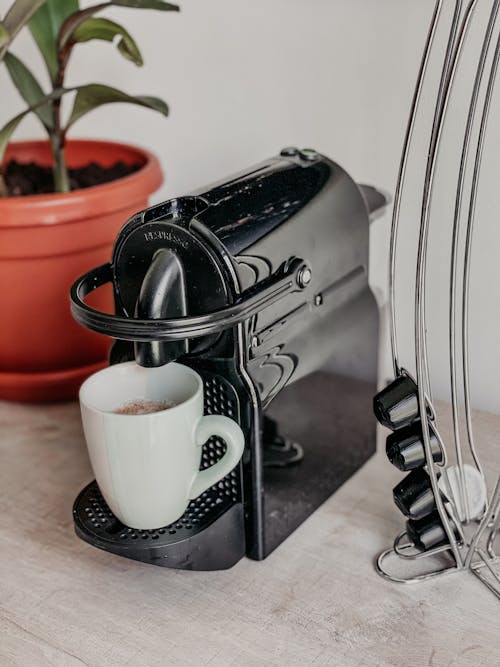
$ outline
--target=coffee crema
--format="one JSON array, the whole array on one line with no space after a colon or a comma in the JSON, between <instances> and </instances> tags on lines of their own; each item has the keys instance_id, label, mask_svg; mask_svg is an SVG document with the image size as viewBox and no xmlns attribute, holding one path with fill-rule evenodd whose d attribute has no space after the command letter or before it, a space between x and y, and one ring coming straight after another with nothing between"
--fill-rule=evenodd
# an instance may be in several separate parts
<instances>
[{"instance_id":1,"label":"coffee crema","mask_svg":"<svg viewBox=\"0 0 500 667\"><path fill-rule=\"evenodd\" d=\"M162 401L146 399L136 399L128 401L118 408L114 410L114 414L131 415L141 415L150 414L169 409L175 407L176 404L170 401Z\"/></svg>"}]
</instances>

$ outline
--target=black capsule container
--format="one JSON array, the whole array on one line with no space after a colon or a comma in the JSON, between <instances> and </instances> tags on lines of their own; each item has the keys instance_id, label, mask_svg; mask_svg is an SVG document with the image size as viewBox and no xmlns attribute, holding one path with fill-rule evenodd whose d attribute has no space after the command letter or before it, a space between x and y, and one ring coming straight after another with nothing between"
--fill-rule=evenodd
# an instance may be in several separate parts
<instances>
[{"instance_id":1,"label":"black capsule container","mask_svg":"<svg viewBox=\"0 0 500 667\"><path fill-rule=\"evenodd\" d=\"M424 466L426 462L421 422L419 421L414 424L392 433L386 438L386 453L389 460L399 470L407 472ZM443 463L444 459L444 455L441 444L430 424L429 424L430 443L433 461L439 464Z\"/></svg>"},{"instance_id":2,"label":"black capsule container","mask_svg":"<svg viewBox=\"0 0 500 667\"><path fill-rule=\"evenodd\" d=\"M410 376L403 374L398 377L374 397L373 404L374 413L380 424L394 431L412 425L419 417L418 392L416 383Z\"/></svg>"},{"instance_id":3,"label":"black capsule container","mask_svg":"<svg viewBox=\"0 0 500 667\"><path fill-rule=\"evenodd\" d=\"M407 535L416 548L422 551L426 551L448 543L449 540L437 509L435 512L419 520L408 520L406 524L406 529ZM460 538L453 522L449 521L453 529L456 539Z\"/></svg>"},{"instance_id":4,"label":"black capsule container","mask_svg":"<svg viewBox=\"0 0 500 667\"><path fill-rule=\"evenodd\" d=\"M393 492L394 501L399 510L407 517L413 520L418 520L432 513L436 508L436 503L429 476L423 469L418 469L411 472L399 483L394 487Z\"/></svg>"}]
</instances>

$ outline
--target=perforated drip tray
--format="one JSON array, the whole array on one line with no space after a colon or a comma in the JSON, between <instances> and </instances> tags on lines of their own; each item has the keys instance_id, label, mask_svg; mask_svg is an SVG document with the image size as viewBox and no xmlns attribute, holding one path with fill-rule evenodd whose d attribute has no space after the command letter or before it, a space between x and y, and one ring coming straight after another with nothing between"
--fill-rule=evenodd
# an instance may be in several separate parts
<instances>
[{"instance_id":1,"label":"perforated drip tray","mask_svg":"<svg viewBox=\"0 0 500 667\"><path fill-rule=\"evenodd\" d=\"M114 516L102 496L95 481L82 491L75 503L75 510L81 523L91 532L102 539L114 542L118 540L122 542L135 540L152 541L158 540L161 544L172 543L188 538L194 533L203 530L233 503L230 479L227 484L222 483L224 487L215 491L209 490L195 500L191 502L186 512L177 522L156 530L138 530L126 527Z\"/></svg>"},{"instance_id":2,"label":"perforated drip tray","mask_svg":"<svg viewBox=\"0 0 500 667\"><path fill-rule=\"evenodd\" d=\"M237 479L235 475L227 477L215 487L211 488L189 504L187 511L177 522L156 530L139 530L127 527L114 516L103 498L95 481L83 489L75 501L73 512L76 533L79 537L92 545L110 552L130 558L167 567L205 570L210 569L224 569L231 566L244 555L245 547L242 503L237 501Z\"/></svg>"}]
</instances>

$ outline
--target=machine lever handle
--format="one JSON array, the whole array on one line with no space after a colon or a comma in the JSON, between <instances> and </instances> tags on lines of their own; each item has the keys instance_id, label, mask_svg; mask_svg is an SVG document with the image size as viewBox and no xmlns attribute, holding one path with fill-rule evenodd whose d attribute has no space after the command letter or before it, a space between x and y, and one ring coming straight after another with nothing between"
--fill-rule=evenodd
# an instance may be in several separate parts
<instances>
[{"instance_id":1,"label":"machine lever handle","mask_svg":"<svg viewBox=\"0 0 500 667\"><path fill-rule=\"evenodd\" d=\"M92 308L85 303L84 299L89 293L113 280L111 263L102 265L81 276L71 287L71 312L76 321L90 330L119 339L140 342L167 341L176 341L188 338L195 338L216 334L254 316L265 308L270 306L288 294L304 289L308 284L300 278L311 271L303 260L295 259L288 263L284 273L278 273L244 292L236 303L208 314L167 319L139 319L107 314Z\"/></svg>"}]
</instances>

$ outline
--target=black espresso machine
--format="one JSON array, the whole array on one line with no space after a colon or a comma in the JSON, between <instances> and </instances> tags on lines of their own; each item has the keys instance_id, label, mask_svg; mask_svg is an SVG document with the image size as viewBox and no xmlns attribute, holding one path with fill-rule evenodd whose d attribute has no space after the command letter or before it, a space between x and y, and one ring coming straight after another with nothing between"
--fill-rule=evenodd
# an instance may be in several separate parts
<instances>
[{"instance_id":1,"label":"black espresso machine","mask_svg":"<svg viewBox=\"0 0 500 667\"><path fill-rule=\"evenodd\" d=\"M81 325L116 339L110 354L110 364L131 360L149 368L177 360L195 369L204 378L205 414L224 414L240 422L247 443L241 463L225 479L191 502L184 516L174 524L155 530L137 530L124 526L111 514L94 481L81 491L73 507L77 535L97 547L122 556L167 567L200 570L229 568L245 555L258 560L264 559L374 453L376 438L370 403L376 388L378 348L378 308L368 285L369 223L387 201L375 188L357 185L341 167L311 149L286 148L281 154L190 196L176 198L135 214L122 228L115 242L111 262L89 272L72 285L72 314ZM110 281L113 285L116 315L97 312L84 303L86 294ZM203 446L202 469L214 464L225 452L225 443L214 436Z\"/></svg>"}]
</instances>

